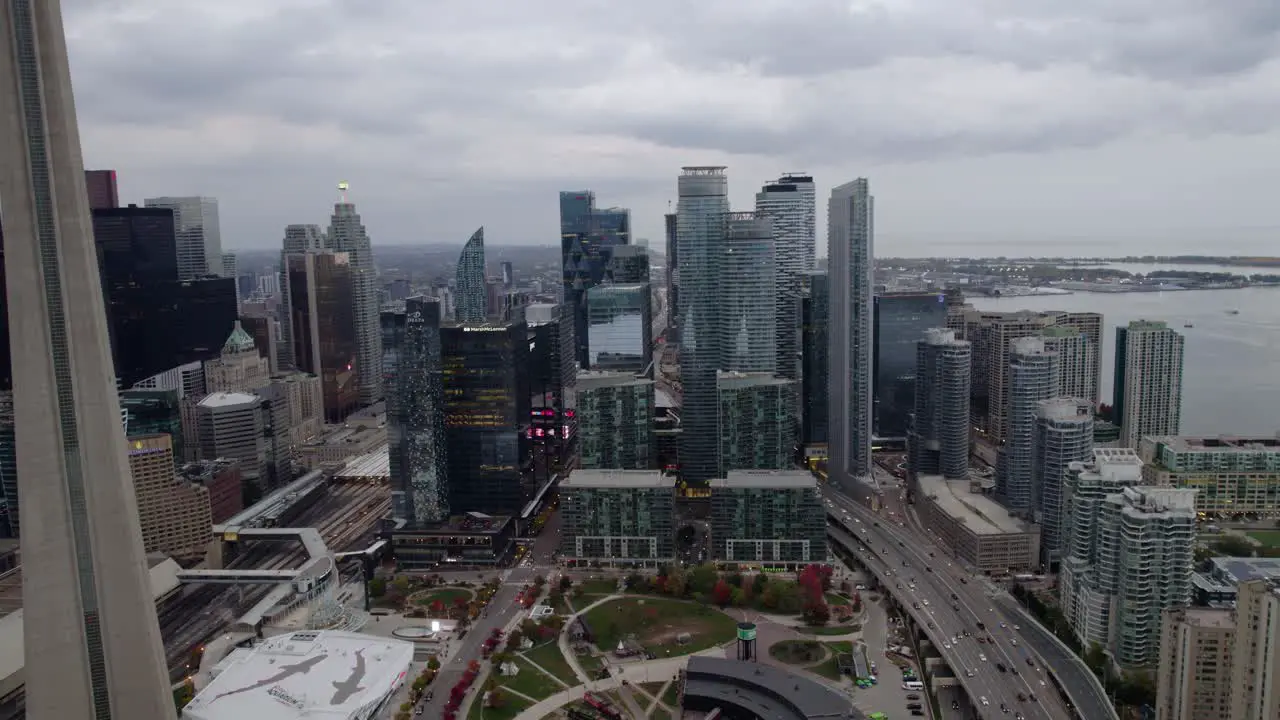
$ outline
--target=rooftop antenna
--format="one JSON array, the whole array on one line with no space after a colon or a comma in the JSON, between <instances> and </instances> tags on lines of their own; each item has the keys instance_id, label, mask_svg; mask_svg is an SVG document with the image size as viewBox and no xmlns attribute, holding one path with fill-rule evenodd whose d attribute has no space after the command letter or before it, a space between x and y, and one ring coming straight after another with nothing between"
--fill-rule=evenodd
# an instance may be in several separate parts
<instances>
[{"instance_id":1,"label":"rooftop antenna","mask_svg":"<svg viewBox=\"0 0 1280 720\"><path fill-rule=\"evenodd\" d=\"M345 181L340 181L337 186L340 193L341 203L343 204L347 204L347 192L349 188L349 183Z\"/></svg>"}]
</instances>

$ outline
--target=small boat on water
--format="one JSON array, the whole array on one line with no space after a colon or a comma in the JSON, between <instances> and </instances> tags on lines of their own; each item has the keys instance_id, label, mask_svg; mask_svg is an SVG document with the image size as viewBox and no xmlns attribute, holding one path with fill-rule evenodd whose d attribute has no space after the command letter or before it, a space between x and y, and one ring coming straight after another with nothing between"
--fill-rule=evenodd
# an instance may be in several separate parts
<instances>
[{"instance_id":1,"label":"small boat on water","mask_svg":"<svg viewBox=\"0 0 1280 720\"><path fill-rule=\"evenodd\" d=\"M1237 315L1241 312L1237 309L1229 309L1228 311L1227 309L1227 314L1232 315Z\"/></svg>"},{"instance_id":2,"label":"small boat on water","mask_svg":"<svg viewBox=\"0 0 1280 720\"><path fill-rule=\"evenodd\" d=\"M1194 328L1194 324L1192 322L1188 321L1189 322L1184 323L1184 328Z\"/></svg>"}]
</instances>

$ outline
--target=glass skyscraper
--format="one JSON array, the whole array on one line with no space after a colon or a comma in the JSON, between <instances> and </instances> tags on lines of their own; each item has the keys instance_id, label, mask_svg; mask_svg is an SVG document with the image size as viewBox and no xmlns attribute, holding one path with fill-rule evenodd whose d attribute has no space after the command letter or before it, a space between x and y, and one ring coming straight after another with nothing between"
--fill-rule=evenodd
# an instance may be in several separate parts
<instances>
[{"instance_id":1,"label":"glass skyscraper","mask_svg":"<svg viewBox=\"0 0 1280 720\"><path fill-rule=\"evenodd\" d=\"M807 444L828 443L829 403L829 337L830 293L827 272L814 272L809 274L806 285L808 289L803 305L802 350L803 354L802 391L802 424L801 441Z\"/></svg>"},{"instance_id":2,"label":"glass skyscraper","mask_svg":"<svg viewBox=\"0 0 1280 720\"><path fill-rule=\"evenodd\" d=\"M801 175L784 175L776 181L765 185L756 196L756 214L772 218L776 244L777 356L777 371L780 376L794 380L799 379L802 368L801 333L801 299L804 293L804 284L814 267L816 240L816 196L813 177Z\"/></svg>"},{"instance_id":3,"label":"glass skyscraper","mask_svg":"<svg viewBox=\"0 0 1280 720\"><path fill-rule=\"evenodd\" d=\"M285 255L288 282L294 355L298 369L321 377L326 422L339 423L359 407L358 341L353 294L353 282L347 254L329 251Z\"/></svg>"},{"instance_id":4,"label":"glass skyscraper","mask_svg":"<svg viewBox=\"0 0 1280 720\"><path fill-rule=\"evenodd\" d=\"M719 369L727 371L773 373L777 371L777 314L775 250L773 221L768 217L749 212L731 212L726 215L726 226L723 243L714 254L719 287L717 308L719 333L717 344L720 351Z\"/></svg>"},{"instance_id":5,"label":"glass skyscraper","mask_svg":"<svg viewBox=\"0 0 1280 720\"><path fill-rule=\"evenodd\" d=\"M623 208L596 208L594 192L587 190L560 192L560 206L562 255L563 302L572 309L575 320L575 333L577 344L577 362L585 367L590 364L586 293L589 289L605 281L630 282L648 282L646 261L643 278L635 277L631 270L624 270L626 276L615 279L611 274L614 249L630 244L630 210Z\"/></svg>"},{"instance_id":6,"label":"glass skyscraper","mask_svg":"<svg viewBox=\"0 0 1280 720\"><path fill-rule=\"evenodd\" d=\"M518 322L445 325L441 331L446 440L450 507L453 513L479 512L496 515L517 515L538 490L532 469L531 400L528 378L528 340L526 323Z\"/></svg>"},{"instance_id":7,"label":"glass skyscraper","mask_svg":"<svg viewBox=\"0 0 1280 720\"><path fill-rule=\"evenodd\" d=\"M328 232L325 238L326 248L347 254L350 267L357 345L357 359L356 366L359 376L360 401L367 406L383 398L382 387L383 375L381 367L382 355L379 317L380 305L376 268L370 239L354 204L343 201L335 204Z\"/></svg>"},{"instance_id":8,"label":"glass skyscraper","mask_svg":"<svg viewBox=\"0 0 1280 720\"><path fill-rule=\"evenodd\" d=\"M724 246L729 204L725 168L720 166L684 167L678 181L678 199L676 217L680 283L681 377L683 388L682 426L680 457L685 482L700 484L715 478L718 473L718 418L719 410L717 375L720 353L719 305L722 301L719 262Z\"/></svg>"},{"instance_id":9,"label":"glass skyscraper","mask_svg":"<svg viewBox=\"0 0 1280 720\"><path fill-rule=\"evenodd\" d=\"M485 268L484 228L480 227L469 239L461 252L456 269L456 298L455 315L458 323L482 322L487 314L487 296Z\"/></svg>"},{"instance_id":10,"label":"glass skyscraper","mask_svg":"<svg viewBox=\"0 0 1280 720\"><path fill-rule=\"evenodd\" d=\"M937 293L896 293L875 296L873 341L874 347L874 417L873 434L880 438L906 438L910 414L914 408L914 398L917 343L929 328L944 327L946 322L945 296Z\"/></svg>"},{"instance_id":11,"label":"glass skyscraper","mask_svg":"<svg viewBox=\"0 0 1280 720\"><path fill-rule=\"evenodd\" d=\"M639 374L644 373L649 366L652 353L652 314L650 289L647 283L620 285L609 284L592 287L586 293L588 324L589 368L605 370L623 370Z\"/></svg>"},{"instance_id":12,"label":"glass skyscraper","mask_svg":"<svg viewBox=\"0 0 1280 720\"><path fill-rule=\"evenodd\" d=\"M917 369L915 375L915 409L908 437L908 462L911 475L925 474L932 475L940 474L951 479L968 478L970 410L970 387L972 350L969 342L956 339L954 331L931 328L917 345Z\"/></svg>"},{"instance_id":13,"label":"glass skyscraper","mask_svg":"<svg viewBox=\"0 0 1280 720\"><path fill-rule=\"evenodd\" d=\"M381 315L384 380L386 395L388 445L393 517L419 527L444 520L449 517L447 452L445 438L441 334L442 311L439 300L414 296L407 299L403 310L384 310Z\"/></svg>"},{"instance_id":14,"label":"glass skyscraper","mask_svg":"<svg viewBox=\"0 0 1280 720\"><path fill-rule=\"evenodd\" d=\"M871 474L873 375L874 202L867 179L860 178L833 189L829 203L829 273L831 281L830 374L829 470L838 481Z\"/></svg>"}]
</instances>

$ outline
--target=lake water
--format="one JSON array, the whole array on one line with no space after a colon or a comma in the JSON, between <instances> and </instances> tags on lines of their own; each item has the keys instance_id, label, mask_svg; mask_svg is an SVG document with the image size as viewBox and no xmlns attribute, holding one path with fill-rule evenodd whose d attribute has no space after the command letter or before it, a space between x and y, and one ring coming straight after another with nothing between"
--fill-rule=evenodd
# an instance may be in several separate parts
<instances>
[{"instance_id":1,"label":"lake water","mask_svg":"<svg viewBox=\"0 0 1280 720\"><path fill-rule=\"evenodd\" d=\"M1186 337L1181 432L1188 435L1276 435L1280 430L1280 288L1249 288L1245 289L1112 294L1078 293L1069 295L998 298L969 297L975 308L994 311L1055 310L1102 313L1104 322L1101 401L1111 404L1116 327L1137 319L1163 320ZM1244 274L1252 269L1192 266L1124 265L1116 267L1140 273L1157 269L1232 270ZM1234 308L1240 311L1237 316L1227 313Z\"/></svg>"}]
</instances>

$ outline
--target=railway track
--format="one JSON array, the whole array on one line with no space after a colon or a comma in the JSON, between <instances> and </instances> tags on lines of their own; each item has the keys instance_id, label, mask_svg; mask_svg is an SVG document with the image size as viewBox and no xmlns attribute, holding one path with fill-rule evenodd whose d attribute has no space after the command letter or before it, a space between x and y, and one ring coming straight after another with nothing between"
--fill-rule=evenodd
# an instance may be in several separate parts
<instances>
[{"instance_id":1,"label":"railway track","mask_svg":"<svg viewBox=\"0 0 1280 720\"><path fill-rule=\"evenodd\" d=\"M160 623L166 647L166 657L172 678L177 680L189 673L188 662L193 650L221 631L231 622L267 594L269 587L208 585L195 587L160 611ZM342 485L334 488L328 497L302 513L291 525L298 527L315 527L331 551L342 552L367 532L369 522L385 515L391 508L385 487L377 485ZM246 549L244 553L227 565L227 569L285 569L297 567L307 558L302 548L283 550L270 544L259 544Z\"/></svg>"}]
</instances>

